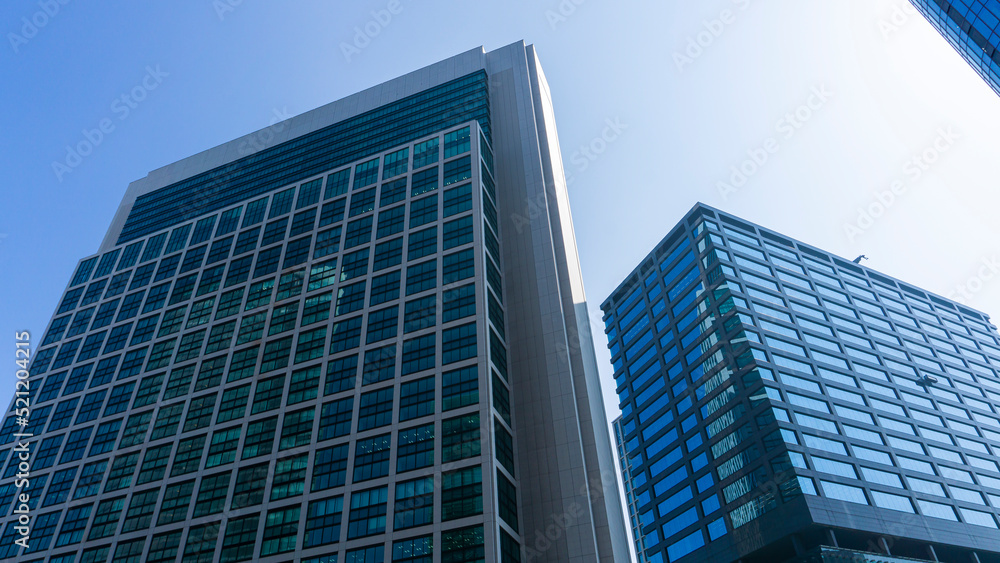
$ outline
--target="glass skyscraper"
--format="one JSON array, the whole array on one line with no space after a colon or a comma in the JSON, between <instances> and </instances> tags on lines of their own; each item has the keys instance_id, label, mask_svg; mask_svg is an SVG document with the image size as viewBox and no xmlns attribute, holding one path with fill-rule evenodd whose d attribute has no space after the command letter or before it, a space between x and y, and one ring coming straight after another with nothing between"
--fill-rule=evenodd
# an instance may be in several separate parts
<instances>
[{"instance_id":1,"label":"glass skyscraper","mask_svg":"<svg viewBox=\"0 0 1000 563\"><path fill-rule=\"evenodd\" d=\"M938 30L995 91L1000 95L1000 0L910 0L916 7Z\"/></svg>"},{"instance_id":2,"label":"glass skyscraper","mask_svg":"<svg viewBox=\"0 0 1000 563\"><path fill-rule=\"evenodd\" d=\"M622 561L628 549L594 355L548 89L533 47L518 43L489 53L476 49L160 169L131 184L98 253L80 260L45 334L36 336L30 373L29 478L21 482L20 414L13 403L0 432L0 559L35 563L260 561L326 563L517 561ZM28 549L18 545L21 504L30 514ZM536 202L544 215L526 219L518 214L527 200Z\"/></svg>"},{"instance_id":3,"label":"glass skyscraper","mask_svg":"<svg viewBox=\"0 0 1000 563\"><path fill-rule=\"evenodd\" d=\"M641 540L650 562L902 561L901 556L928 561L1000 561L1000 464L1000 337L987 315L699 203L602 304L622 414L619 431Z\"/></svg>"}]
</instances>

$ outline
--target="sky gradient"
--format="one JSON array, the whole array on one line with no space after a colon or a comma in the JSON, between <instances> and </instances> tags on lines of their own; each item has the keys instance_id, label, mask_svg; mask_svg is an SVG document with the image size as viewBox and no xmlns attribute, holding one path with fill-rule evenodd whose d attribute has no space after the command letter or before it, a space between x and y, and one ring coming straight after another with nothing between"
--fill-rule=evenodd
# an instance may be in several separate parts
<instances>
[{"instance_id":1,"label":"sky gradient","mask_svg":"<svg viewBox=\"0 0 1000 563\"><path fill-rule=\"evenodd\" d=\"M536 45L552 91L578 243L609 415L618 416L599 305L697 200L851 259L865 253L868 266L989 313L1000 314L1000 234L996 166L1000 143L1000 99L905 0L727 0L615 3L596 0L525 0L417 3L411 0L271 3L247 0L186 0L168 3L57 3L20 0L0 3L0 72L5 80L0 96L0 181L6 206L0 217L0 330L13 346L14 330L30 329L36 346L78 260L96 251L128 184L161 166L474 47L496 48L521 39ZM13 393L13 370L0 375L0 399Z\"/></svg>"}]
</instances>

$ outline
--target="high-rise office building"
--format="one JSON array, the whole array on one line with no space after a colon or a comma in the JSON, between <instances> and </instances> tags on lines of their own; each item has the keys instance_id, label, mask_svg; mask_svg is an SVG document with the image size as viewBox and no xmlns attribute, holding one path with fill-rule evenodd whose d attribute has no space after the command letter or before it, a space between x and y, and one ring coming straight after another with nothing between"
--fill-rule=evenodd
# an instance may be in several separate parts
<instances>
[{"instance_id":1,"label":"high-rise office building","mask_svg":"<svg viewBox=\"0 0 1000 563\"><path fill-rule=\"evenodd\" d=\"M628 549L575 245L549 90L533 47L518 43L495 51L473 50L149 173L130 185L98 253L80 260L45 334L37 336L31 370L30 483L14 482L20 461L13 435L19 421L12 411L3 422L0 559L46 563L244 561L307 562L622 561ZM20 548L15 497L24 494L30 511L30 548ZM539 212L525 218L526 200Z\"/></svg>"},{"instance_id":2,"label":"high-rise office building","mask_svg":"<svg viewBox=\"0 0 1000 563\"><path fill-rule=\"evenodd\" d=\"M1000 96L1000 0L910 0L914 5L993 89Z\"/></svg>"},{"instance_id":3,"label":"high-rise office building","mask_svg":"<svg viewBox=\"0 0 1000 563\"><path fill-rule=\"evenodd\" d=\"M736 562L901 561L904 556L926 561L1000 562L1000 533L997 518L1000 501L1000 335L984 314L699 203L651 252L602 306L622 412L621 433L644 546L649 562Z\"/></svg>"}]
</instances>

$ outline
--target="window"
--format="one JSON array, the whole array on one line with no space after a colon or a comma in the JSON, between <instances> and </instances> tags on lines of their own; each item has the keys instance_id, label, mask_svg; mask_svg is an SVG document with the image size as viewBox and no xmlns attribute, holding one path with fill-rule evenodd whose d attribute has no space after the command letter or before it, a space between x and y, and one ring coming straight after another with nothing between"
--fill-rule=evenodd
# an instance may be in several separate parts
<instances>
[{"instance_id":1,"label":"window","mask_svg":"<svg viewBox=\"0 0 1000 563\"><path fill-rule=\"evenodd\" d=\"M400 237L375 245L373 272L377 272L390 267L401 264L402 260L402 253L403 239Z\"/></svg>"},{"instance_id":2,"label":"window","mask_svg":"<svg viewBox=\"0 0 1000 563\"><path fill-rule=\"evenodd\" d=\"M122 419L101 423L98 427L89 454L91 456L98 455L109 452L114 448L122 421ZM34 416L39 416L36 412Z\"/></svg>"},{"instance_id":3,"label":"window","mask_svg":"<svg viewBox=\"0 0 1000 563\"><path fill-rule=\"evenodd\" d=\"M410 215L409 226L411 229L436 221L438 217L438 196L436 194L414 201L410 202Z\"/></svg>"},{"instance_id":4,"label":"window","mask_svg":"<svg viewBox=\"0 0 1000 563\"><path fill-rule=\"evenodd\" d=\"M226 524L226 529L222 546L221 561L233 562L246 561L252 559L255 548L256 537L259 524L260 513L247 516L229 519Z\"/></svg>"},{"instance_id":5,"label":"window","mask_svg":"<svg viewBox=\"0 0 1000 563\"><path fill-rule=\"evenodd\" d=\"M469 323L464 325L443 330L442 333L442 366L475 357L477 352L476 328L475 323Z\"/></svg>"},{"instance_id":6,"label":"window","mask_svg":"<svg viewBox=\"0 0 1000 563\"><path fill-rule=\"evenodd\" d=\"M435 377L431 376L402 384L400 390L400 402L399 421L401 422L429 415L434 413Z\"/></svg>"},{"instance_id":7,"label":"window","mask_svg":"<svg viewBox=\"0 0 1000 563\"><path fill-rule=\"evenodd\" d=\"M447 411L478 403L479 399L479 391L478 382L479 378L477 365L443 373L442 398L443 410Z\"/></svg>"},{"instance_id":8,"label":"window","mask_svg":"<svg viewBox=\"0 0 1000 563\"><path fill-rule=\"evenodd\" d=\"M475 275L474 258L474 249L469 249L443 256L443 284L446 286L459 281L473 277Z\"/></svg>"},{"instance_id":9,"label":"window","mask_svg":"<svg viewBox=\"0 0 1000 563\"><path fill-rule=\"evenodd\" d=\"M270 327L268 331L268 336L277 334L294 329L297 323L299 303L295 302L286 305L275 307L272 314Z\"/></svg>"},{"instance_id":10,"label":"window","mask_svg":"<svg viewBox=\"0 0 1000 563\"><path fill-rule=\"evenodd\" d=\"M215 298L211 297L197 302L192 305L191 311L185 328L191 328L205 324L211 320L212 311L215 304ZM236 313L242 300L243 292L242 287L241 289L228 292L222 296L219 309L219 316L228 316ZM236 310L226 311L226 309L231 309L235 306Z\"/></svg>"},{"instance_id":11,"label":"window","mask_svg":"<svg viewBox=\"0 0 1000 563\"><path fill-rule=\"evenodd\" d=\"M393 272L372 278L372 286L369 305L373 306L393 300L398 299L399 295L400 281L400 271Z\"/></svg>"},{"instance_id":12,"label":"window","mask_svg":"<svg viewBox=\"0 0 1000 563\"><path fill-rule=\"evenodd\" d=\"M384 183L381 188L381 192L379 205L381 208L406 199L407 178L401 178L390 182Z\"/></svg>"},{"instance_id":13,"label":"window","mask_svg":"<svg viewBox=\"0 0 1000 563\"><path fill-rule=\"evenodd\" d=\"M197 518L199 517L222 512L226 501L230 482L231 472L226 472L203 477L201 483L194 509L193 517Z\"/></svg>"},{"instance_id":14,"label":"window","mask_svg":"<svg viewBox=\"0 0 1000 563\"><path fill-rule=\"evenodd\" d=\"M356 348L360 345L360 341L362 318L361 316L334 323L332 331L330 353L333 354Z\"/></svg>"},{"instance_id":15,"label":"window","mask_svg":"<svg viewBox=\"0 0 1000 563\"><path fill-rule=\"evenodd\" d=\"M252 283L249 287L246 304L243 311L249 311L262 306L269 304L272 296L274 285L274 278Z\"/></svg>"},{"instance_id":16,"label":"window","mask_svg":"<svg viewBox=\"0 0 1000 563\"><path fill-rule=\"evenodd\" d=\"M215 423L222 423L241 418L244 416L249 399L250 385L248 384L238 387L226 389L223 394L219 413Z\"/></svg>"},{"instance_id":17,"label":"window","mask_svg":"<svg viewBox=\"0 0 1000 563\"><path fill-rule=\"evenodd\" d=\"M447 521L483 513L481 465L444 473L442 477L442 521Z\"/></svg>"},{"instance_id":18,"label":"window","mask_svg":"<svg viewBox=\"0 0 1000 563\"><path fill-rule=\"evenodd\" d=\"M114 535L117 529L119 520L125 504L125 496L112 499L104 500L99 503L92 523L88 540L94 540Z\"/></svg>"},{"instance_id":19,"label":"window","mask_svg":"<svg viewBox=\"0 0 1000 563\"><path fill-rule=\"evenodd\" d=\"M231 382L250 377L254 375L257 367L257 358L259 350L259 345L235 351L234 352L227 377L227 381ZM213 378L210 382L206 381L205 388L217 385L221 377L221 370L225 361L225 356L218 359L218 365L212 370L213 374ZM196 390L202 387L201 381L203 376L199 373L199 381L196 385ZM204 363L202 370L204 373L205 367Z\"/></svg>"},{"instance_id":20,"label":"window","mask_svg":"<svg viewBox=\"0 0 1000 563\"><path fill-rule=\"evenodd\" d=\"M281 400L284 395L285 389L285 375L279 375L279 376L261 380L257 385L257 392L253 398L253 406L250 411L250 414L255 414L275 409L281 406Z\"/></svg>"},{"instance_id":21,"label":"window","mask_svg":"<svg viewBox=\"0 0 1000 563\"><path fill-rule=\"evenodd\" d=\"M282 250L282 246L277 246L260 252L253 274L254 279L271 274L277 271Z\"/></svg>"},{"instance_id":22,"label":"window","mask_svg":"<svg viewBox=\"0 0 1000 563\"><path fill-rule=\"evenodd\" d=\"M353 252L345 254L342 259L341 275L340 280L344 281L367 275L368 268L369 252L370 248L366 248Z\"/></svg>"},{"instance_id":23,"label":"window","mask_svg":"<svg viewBox=\"0 0 1000 563\"><path fill-rule=\"evenodd\" d=\"M243 287L227 292L221 295L215 317L218 320L239 313L245 289ZM197 302L193 307L187 328L192 327L191 323L199 304ZM214 301L214 298L208 301Z\"/></svg>"},{"instance_id":24,"label":"window","mask_svg":"<svg viewBox=\"0 0 1000 563\"><path fill-rule=\"evenodd\" d=\"M376 183L378 178L379 158L374 159L355 166L354 182L352 187L353 191Z\"/></svg>"},{"instance_id":25,"label":"window","mask_svg":"<svg viewBox=\"0 0 1000 563\"><path fill-rule=\"evenodd\" d=\"M376 188L369 189L353 193L351 197L349 212L349 217L357 216L374 210L375 206L376 192Z\"/></svg>"},{"instance_id":26,"label":"window","mask_svg":"<svg viewBox=\"0 0 1000 563\"><path fill-rule=\"evenodd\" d=\"M393 387L389 387L362 394L360 399L358 425L358 432L387 425L392 423L393 391Z\"/></svg>"},{"instance_id":27,"label":"window","mask_svg":"<svg viewBox=\"0 0 1000 563\"><path fill-rule=\"evenodd\" d=\"M399 431L398 436L397 459L397 474L425 467L431 467L434 463L434 423Z\"/></svg>"},{"instance_id":28,"label":"window","mask_svg":"<svg viewBox=\"0 0 1000 563\"><path fill-rule=\"evenodd\" d=\"M485 552L483 526L479 525L441 532L442 552L441 563L478 562L485 561Z\"/></svg>"},{"instance_id":29,"label":"window","mask_svg":"<svg viewBox=\"0 0 1000 563\"><path fill-rule=\"evenodd\" d=\"M394 306L369 313L366 343L371 343L393 338L397 335L398 315L398 306ZM395 349L393 346L393 359L395 356L394 351Z\"/></svg>"},{"instance_id":30,"label":"window","mask_svg":"<svg viewBox=\"0 0 1000 563\"><path fill-rule=\"evenodd\" d=\"M368 216L348 223L345 231L344 242L344 249L346 250L370 242L372 233L373 216Z\"/></svg>"},{"instance_id":31,"label":"window","mask_svg":"<svg viewBox=\"0 0 1000 563\"><path fill-rule=\"evenodd\" d=\"M230 262L225 281L225 287L230 287L245 282L249 277L253 256L248 256L243 258L237 259Z\"/></svg>"},{"instance_id":32,"label":"window","mask_svg":"<svg viewBox=\"0 0 1000 563\"><path fill-rule=\"evenodd\" d=\"M383 164L383 180L391 178L407 172L409 156L409 149L407 147L386 155Z\"/></svg>"},{"instance_id":33,"label":"window","mask_svg":"<svg viewBox=\"0 0 1000 563\"><path fill-rule=\"evenodd\" d=\"M469 284L458 288L445 290L443 294L443 322L445 323L475 315L475 284ZM492 307L494 303L491 295L491 321L492 319ZM502 327L502 315L499 322Z\"/></svg>"},{"instance_id":34,"label":"window","mask_svg":"<svg viewBox=\"0 0 1000 563\"><path fill-rule=\"evenodd\" d=\"M269 468L269 463L264 463L242 467L238 472L231 503L231 509L235 510L261 504L264 498L264 484L268 480Z\"/></svg>"},{"instance_id":35,"label":"window","mask_svg":"<svg viewBox=\"0 0 1000 563\"><path fill-rule=\"evenodd\" d=\"M472 209L472 188L471 184L466 184L458 187L449 189L444 191L444 216L449 217ZM471 217L469 217L469 225L471 229Z\"/></svg>"},{"instance_id":36,"label":"window","mask_svg":"<svg viewBox=\"0 0 1000 563\"><path fill-rule=\"evenodd\" d=\"M164 315L157 337L163 337L178 332L182 327L187 311L187 305L167 311Z\"/></svg>"},{"instance_id":37,"label":"window","mask_svg":"<svg viewBox=\"0 0 1000 563\"><path fill-rule=\"evenodd\" d=\"M291 506L291 507L268 511L264 527L264 535L260 550L261 557L278 553L286 553L295 549L295 545L298 539L299 525L299 506ZM253 532L256 537L257 528L253 528ZM254 555L251 549L250 555Z\"/></svg>"},{"instance_id":38,"label":"window","mask_svg":"<svg viewBox=\"0 0 1000 563\"><path fill-rule=\"evenodd\" d=\"M292 337L290 336L284 338L266 343L260 367L261 374L287 367L291 352L292 342ZM272 317L272 324L274 321L274 317ZM274 314L277 315L277 309Z\"/></svg>"},{"instance_id":39,"label":"window","mask_svg":"<svg viewBox=\"0 0 1000 563\"><path fill-rule=\"evenodd\" d=\"M354 355L330 361L327 367L327 373L325 383L324 395L330 395L353 389L356 384L356 380L358 357Z\"/></svg>"},{"instance_id":40,"label":"window","mask_svg":"<svg viewBox=\"0 0 1000 563\"><path fill-rule=\"evenodd\" d=\"M241 456L243 460L249 459L270 454L273 449L273 444L277 426L277 416L253 421L248 425L247 436L243 448Z\"/></svg>"},{"instance_id":41,"label":"window","mask_svg":"<svg viewBox=\"0 0 1000 563\"><path fill-rule=\"evenodd\" d=\"M149 552L146 559L146 563L172 563L175 561L181 541L182 531L178 531L159 534L152 537Z\"/></svg>"},{"instance_id":42,"label":"window","mask_svg":"<svg viewBox=\"0 0 1000 563\"><path fill-rule=\"evenodd\" d=\"M55 472L44 499L42 506L45 507L64 502L67 498L76 475L76 467L61 470Z\"/></svg>"},{"instance_id":43,"label":"window","mask_svg":"<svg viewBox=\"0 0 1000 563\"><path fill-rule=\"evenodd\" d=\"M375 238L380 239L403 231L404 227L405 213L405 205L401 205L390 209L380 211L378 215L378 225Z\"/></svg>"},{"instance_id":44,"label":"window","mask_svg":"<svg viewBox=\"0 0 1000 563\"><path fill-rule=\"evenodd\" d=\"M187 561L214 561L214 555L216 548L220 526L218 522L214 522L208 524L191 527L187 537L182 560Z\"/></svg>"},{"instance_id":45,"label":"window","mask_svg":"<svg viewBox=\"0 0 1000 563\"><path fill-rule=\"evenodd\" d=\"M348 454L348 444L344 444L316 451L310 491L315 492L345 485Z\"/></svg>"},{"instance_id":46,"label":"window","mask_svg":"<svg viewBox=\"0 0 1000 563\"><path fill-rule=\"evenodd\" d=\"M434 492L433 487L433 478L429 477L397 483L395 489L394 530L400 530L429 524L433 523Z\"/></svg>"},{"instance_id":47,"label":"window","mask_svg":"<svg viewBox=\"0 0 1000 563\"><path fill-rule=\"evenodd\" d=\"M219 289L225 267L223 264L214 268L207 269L202 273L202 277L196 294L199 297L208 293L211 293Z\"/></svg>"},{"instance_id":48,"label":"window","mask_svg":"<svg viewBox=\"0 0 1000 563\"><path fill-rule=\"evenodd\" d=\"M437 253L437 227L435 226L409 234L407 256L407 260L410 261Z\"/></svg>"},{"instance_id":49,"label":"window","mask_svg":"<svg viewBox=\"0 0 1000 563\"><path fill-rule=\"evenodd\" d=\"M445 223L443 233L444 240L443 245L444 250L446 250L467 244L473 242L473 217L471 215ZM446 206L446 217L447 215L447 204Z\"/></svg>"},{"instance_id":50,"label":"window","mask_svg":"<svg viewBox=\"0 0 1000 563\"><path fill-rule=\"evenodd\" d=\"M391 443L391 434L387 434L371 438L358 440L356 444L353 479L353 483L384 477L389 474L389 463Z\"/></svg>"},{"instance_id":51,"label":"window","mask_svg":"<svg viewBox=\"0 0 1000 563\"><path fill-rule=\"evenodd\" d=\"M329 319L332 299L332 293L325 293L325 294L313 296L306 299L303 311L303 315L301 323L303 327Z\"/></svg>"},{"instance_id":52,"label":"window","mask_svg":"<svg viewBox=\"0 0 1000 563\"><path fill-rule=\"evenodd\" d=\"M187 395L190 390L190 386L196 366L192 365L177 368L171 371L164 394L164 400L168 400L174 398Z\"/></svg>"},{"instance_id":53,"label":"window","mask_svg":"<svg viewBox=\"0 0 1000 563\"><path fill-rule=\"evenodd\" d=\"M514 459L512 437L499 422L495 419L494 429L496 453L497 459L510 474L514 476Z\"/></svg>"},{"instance_id":54,"label":"window","mask_svg":"<svg viewBox=\"0 0 1000 563\"><path fill-rule=\"evenodd\" d=\"M287 398L286 405L292 405L309 400L314 399L318 396L318 388L321 369L319 365L293 372Z\"/></svg>"},{"instance_id":55,"label":"window","mask_svg":"<svg viewBox=\"0 0 1000 563\"><path fill-rule=\"evenodd\" d=\"M266 247L274 243L284 240L286 234L288 222L288 217L270 222L265 226L261 243L261 247Z\"/></svg>"},{"instance_id":56,"label":"window","mask_svg":"<svg viewBox=\"0 0 1000 563\"><path fill-rule=\"evenodd\" d=\"M413 174L412 179L411 196L414 197L438 189L439 172L438 167L433 167Z\"/></svg>"},{"instance_id":57,"label":"window","mask_svg":"<svg viewBox=\"0 0 1000 563\"><path fill-rule=\"evenodd\" d=\"M124 430L122 436L118 445L118 449L121 449L144 443L146 435L152 415L152 410L142 413L136 413L129 416Z\"/></svg>"},{"instance_id":58,"label":"window","mask_svg":"<svg viewBox=\"0 0 1000 563\"><path fill-rule=\"evenodd\" d=\"M240 330L238 334L236 344L240 345L258 340L262 338L263 332L267 317L267 310L256 314L245 316L241 320Z\"/></svg>"},{"instance_id":59,"label":"window","mask_svg":"<svg viewBox=\"0 0 1000 563\"><path fill-rule=\"evenodd\" d=\"M151 442L167 437L175 435L179 425L184 405L183 401L178 403L160 408L150 437Z\"/></svg>"},{"instance_id":60,"label":"window","mask_svg":"<svg viewBox=\"0 0 1000 563\"><path fill-rule=\"evenodd\" d=\"M122 533L126 533L134 531L147 529L150 527L155 506L159 496L159 488L146 491L133 493L131 501L123 523Z\"/></svg>"},{"instance_id":61,"label":"window","mask_svg":"<svg viewBox=\"0 0 1000 563\"><path fill-rule=\"evenodd\" d=\"M105 493L126 488L130 486L137 462L139 458L139 451L127 454L121 455L115 457L110 470L104 491Z\"/></svg>"},{"instance_id":62,"label":"window","mask_svg":"<svg viewBox=\"0 0 1000 563\"><path fill-rule=\"evenodd\" d=\"M357 283L346 286L339 289L337 303L335 311L335 316L339 316L357 311L364 308L365 299L366 281L362 281Z\"/></svg>"},{"instance_id":63,"label":"window","mask_svg":"<svg viewBox=\"0 0 1000 563\"><path fill-rule=\"evenodd\" d=\"M254 227L254 228L241 232L236 240L235 248L233 253L234 257L242 254L256 249L260 237L261 227ZM228 248L232 241L231 237L224 239L226 241L226 256L228 253ZM213 241L212 253L215 252L216 245L222 241ZM209 263L213 263L210 253ZM227 256L221 257L223 259Z\"/></svg>"},{"instance_id":64,"label":"window","mask_svg":"<svg viewBox=\"0 0 1000 563\"><path fill-rule=\"evenodd\" d=\"M437 284L437 260L433 259L422 263L407 267L406 295L410 295L435 288Z\"/></svg>"},{"instance_id":65,"label":"window","mask_svg":"<svg viewBox=\"0 0 1000 563\"><path fill-rule=\"evenodd\" d=\"M402 375L406 375L435 367L436 341L436 334L427 335L404 341L403 346L402 369Z\"/></svg>"},{"instance_id":66,"label":"window","mask_svg":"<svg viewBox=\"0 0 1000 563\"><path fill-rule=\"evenodd\" d=\"M298 527L300 512L300 506L292 506L287 508L268 510L262 540L261 557L293 551L297 545ZM256 538L256 524L251 532ZM249 556L253 555L251 547Z\"/></svg>"},{"instance_id":67,"label":"window","mask_svg":"<svg viewBox=\"0 0 1000 563\"><path fill-rule=\"evenodd\" d=\"M338 496L325 499L311 501L308 506L303 547L309 548L338 542L340 538L343 504L343 496Z\"/></svg>"},{"instance_id":68,"label":"window","mask_svg":"<svg viewBox=\"0 0 1000 563\"><path fill-rule=\"evenodd\" d=\"M350 539L384 533L386 524L388 487L380 487L352 493L348 527L348 539Z\"/></svg>"},{"instance_id":69,"label":"window","mask_svg":"<svg viewBox=\"0 0 1000 563\"><path fill-rule=\"evenodd\" d=\"M330 174L327 178L327 184L323 199L329 199L336 196L346 194L351 174L351 169L347 168Z\"/></svg>"},{"instance_id":70,"label":"window","mask_svg":"<svg viewBox=\"0 0 1000 563\"><path fill-rule=\"evenodd\" d=\"M104 473L107 467L107 460L103 460L84 465L82 470L73 495L74 500L85 498L98 494L100 486L103 480Z\"/></svg>"},{"instance_id":71,"label":"window","mask_svg":"<svg viewBox=\"0 0 1000 563\"><path fill-rule=\"evenodd\" d=\"M309 408L300 410L285 414L279 444L279 451L310 444L311 440L315 409L311 407Z\"/></svg>"},{"instance_id":72,"label":"window","mask_svg":"<svg viewBox=\"0 0 1000 563\"><path fill-rule=\"evenodd\" d=\"M211 444L208 451L208 456L205 464L205 468L210 468L234 462L241 431L241 427L238 426L233 428L222 430L218 430L213 433Z\"/></svg>"},{"instance_id":73,"label":"window","mask_svg":"<svg viewBox=\"0 0 1000 563\"><path fill-rule=\"evenodd\" d=\"M364 386L391 379L395 376L396 352L396 344L391 344L381 348L372 349L365 352L365 360L362 375L362 385Z\"/></svg>"},{"instance_id":74,"label":"window","mask_svg":"<svg viewBox=\"0 0 1000 563\"><path fill-rule=\"evenodd\" d=\"M308 467L308 454L304 454L291 458L283 458L276 461L274 477L270 497L270 502L303 494L304 490L305 475Z\"/></svg>"},{"instance_id":75,"label":"window","mask_svg":"<svg viewBox=\"0 0 1000 563\"><path fill-rule=\"evenodd\" d=\"M501 518L516 531L518 530L517 505L516 498L516 487L497 469L497 482L499 513Z\"/></svg>"},{"instance_id":76,"label":"window","mask_svg":"<svg viewBox=\"0 0 1000 563\"><path fill-rule=\"evenodd\" d=\"M331 202L325 203L322 207L320 216L319 227L321 227L338 222L343 220L346 206L346 198L342 198Z\"/></svg>"},{"instance_id":77,"label":"window","mask_svg":"<svg viewBox=\"0 0 1000 563\"><path fill-rule=\"evenodd\" d=\"M217 394L213 393L208 395L203 396L192 399L191 403L189 407L183 430L185 432L193 431L210 425L214 411Z\"/></svg>"},{"instance_id":78,"label":"window","mask_svg":"<svg viewBox=\"0 0 1000 563\"><path fill-rule=\"evenodd\" d=\"M89 504L84 506L74 507L67 510L66 515L59 533L56 540L55 547L60 547L75 544L82 541L84 532L86 528L93 505ZM52 557L49 561L58 561L60 558Z\"/></svg>"},{"instance_id":79,"label":"window","mask_svg":"<svg viewBox=\"0 0 1000 563\"><path fill-rule=\"evenodd\" d=\"M436 137L427 141L414 145L413 169L416 170L428 165L438 162L439 154L439 138Z\"/></svg>"},{"instance_id":80,"label":"window","mask_svg":"<svg viewBox=\"0 0 1000 563\"><path fill-rule=\"evenodd\" d=\"M317 234L317 240L313 255L313 259L317 259L337 253L339 250L341 234L341 226L336 227L322 231Z\"/></svg>"},{"instance_id":81,"label":"window","mask_svg":"<svg viewBox=\"0 0 1000 563\"><path fill-rule=\"evenodd\" d=\"M295 236L313 230L317 213L316 207L302 212L296 213L293 218L290 232L290 236Z\"/></svg>"},{"instance_id":82,"label":"window","mask_svg":"<svg viewBox=\"0 0 1000 563\"><path fill-rule=\"evenodd\" d=\"M478 413L442 420L442 462L446 463L480 455L481 451L480 434L480 418Z\"/></svg>"},{"instance_id":83,"label":"window","mask_svg":"<svg viewBox=\"0 0 1000 563\"><path fill-rule=\"evenodd\" d=\"M337 260L335 258L323 262L312 265L308 284L307 291L313 291L333 284L336 280L336 272Z\"/></svg>"},{"instance_id":84,"label":"window","mask_svg":"<svg viewBox=\"0 0 1000 563\"><path fill-rule=\"evenodd\" d=\"M186 519L191 500L191 497L194 490L194 480L168 485L165 490L164 497L159 513L157 524L158 526L182 521Z\"/></svg>"},{"instance_id":85,"label":"window","mask_svg":"<svg viewBox=\"0 0 1000 563\"><path fill-rule=\"evenodd\" d=\"M437 295L427 295L429 296L406 302L405 308L404 325L404 333L408 333L435 326L436 320Z\"/></svg>"},{"instance_id":86,"label":"window","mask_svg":"<svg viewBox=\"0 0 1000 563\"><path fill-rule=\"evenodd\" d=\"M171 470L170 476L172 477L192 473L200 469L202 455L206 441L206 434L182 440L178 444L178 449Z\"/></svg>"},{"instance_id":87,"label":"window","mask_svg":"<svg viewBox=\"0 0 1000 563\"><path fill-rule=\"evenodd\" d=\"M205 350L205 354L210 354L222 350L229 349L236 326L236 321L234 320L229 322L213 326L209 335L207 344ZM180 362L180 361L197 357L204 334L204 329L198 333L187 335L182 340L175 361ZM189 352L193 349L193 355Z\"/></svg>"}]
</instances>

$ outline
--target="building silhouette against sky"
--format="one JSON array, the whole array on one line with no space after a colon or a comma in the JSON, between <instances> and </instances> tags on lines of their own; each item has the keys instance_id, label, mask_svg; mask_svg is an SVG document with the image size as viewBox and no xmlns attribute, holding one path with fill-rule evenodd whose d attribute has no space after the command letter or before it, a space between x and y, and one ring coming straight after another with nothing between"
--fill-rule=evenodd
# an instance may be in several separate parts
<instances>
[{"instance_id":1,"label":"building silhouette against sky","mask_svg":"<svg viewBox=\"0 0 1000 563\"><path fill-rule=\"evenodd\" d=\"M1000 502L1000 342L987 315L699 203L684 217L602 305L622 413L619 424L631 511L649 562L901 561L889 555L935 561L1000 562L1000 533L997 519Z\"/></svg>"},{"instance_id":2,"label":"building silhouette against sky","mask_svg":"<svg viewBox=\"0 0 1000 563\"><path fill-rule=\"evenodd\" d=\"M918 10L923 14L982 77L999 96L1000 94L1000 0L911 0Z\"/></svg>"},{"instance_id":3,"label":"building silhouette against sky","mask_svg":"<svg viewBox=\"0 0 1000 563\"><path fill-rule=\"evenodd\" d=\"M303 561L308 563L406 561L621 561L629 557L613 453L603 406L548 87L532 46L517 43L489 53L476 49L159 169L131 184L98 252L80 261L44 335L33 335L30 486L21 491L15 484L17 417L5 417L0 450L0 559L27 562ZM30 494L30 550L18 548L14 498ZM530 199L543 214L525 222L517 214Z\"/></svg>"}]
</instances>

